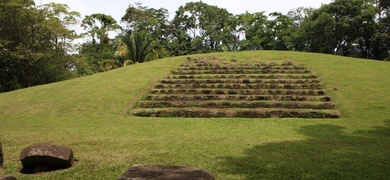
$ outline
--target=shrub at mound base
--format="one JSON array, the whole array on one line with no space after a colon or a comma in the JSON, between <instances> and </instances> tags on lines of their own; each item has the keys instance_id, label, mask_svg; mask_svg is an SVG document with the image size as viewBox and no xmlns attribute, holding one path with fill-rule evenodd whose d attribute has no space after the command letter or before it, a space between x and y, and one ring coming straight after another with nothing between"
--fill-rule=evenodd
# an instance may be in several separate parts
<instances>
[{"instance_id":1,"label":"shrub at mound base","mask_svg":"<svg viewBox=\"0 0 390 180\"><path fill-rule=\"evenodd\" d=\"M117 180L166 180L170 179L191 180L215 180L214 176L205 170L197 168L178 166L172 166L152 165L135 165L129 169L122 175Z\"/></svg>"},{"instance_id":2,"label":"shrub at mound base","mask_svg":"<svg viewBox=\"0 0 390 180\"><path fill-rule=\"evenodd\" d=\"M65 169L71 167L74 161L74 157L72 149L70 147L53 145L54 144L40 144L25 148L20 154L20 159L23 166L22 173L26 173L28 174L41 172L48 171L52 171L61 169Z\"/></svg>"}]
</instances>

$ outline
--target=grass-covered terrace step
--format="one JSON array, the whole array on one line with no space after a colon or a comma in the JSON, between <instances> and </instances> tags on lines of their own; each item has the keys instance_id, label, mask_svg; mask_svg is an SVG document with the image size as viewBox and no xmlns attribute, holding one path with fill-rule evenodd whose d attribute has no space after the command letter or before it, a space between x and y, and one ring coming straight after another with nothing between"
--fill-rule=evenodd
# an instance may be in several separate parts
<instances>
[{"instance_id":1,"label":"grass-covered terrace step","mask_svg":"<svg viewBox=\"0 0 390 180\"><path fill-rule=\"evenodd\" d=\"M231 74L227 75L224 74L220 75L178 75L166 76L166 79L230 79L248 78L251 79L316 79L317 77L316 75L310 74L259 74Z\"/></svg>"},{"instance_id":2,"label":"grass-covered terrace step","mask_svg":"<svg viewBox=\"0 0 390 180\"><path fill-rule=\"evenodd\" d=\"M184 107L191 108L195 107L206 108L281 108L304 109L332 109L334 106L334 104L330 102L296 101L237 101L143 101L139 103L138 107L143 108L164 108L168 107L181 108L186 108Z\"/></svg>"},{"instance_id":3,"label":"grass-covered terrace step","mask_svg":"<svg viewBox=\"0 0 390 180\"><path fill-rule=\"evenodd\" d=\"M189 101L212 100L219 100L240 101L313 101L330 102L331 98L327 96L307 96L285 95L148 95L143 98L143 100L166 101Z\"/></svg>"},{"instance_id":4,"label":"grass-covered terrace step","mask_svg":"<svg viewBox=\"0 0 390 180\"><path fill-rule=\"evenodd\" d=\"M295 65L291 62L279 63L248 62L228 61L215 58L201 60L188 58L186 62L180 66L169 75L165 76L139 103L135 108L134 115L141 116L174 117L276 117L335 118L339 117L338 112L332 110L335 105L331 102L331 98L325 95L322 84L312 72L302 65Z\"/></svg>"},{"instance_id":5,"label":"grass-covered terrace step","mask_svg":"<svg viewBox=\"0 0 390 180\"><path fill-rule=\"evenodd\" d=\"M319 84L284 84L268 83L264 83L242 84L238 84L240 83L232 84L226 84L219 83L221 84L216 83L218 84L161 84L155 85L155 89L190 89L188 88L195 89L203 88L210 89L216 89L214 88L223 89L238 89L236 90L243 89L321 89L323 85Z\"/></svg>"},{"instance_id":6,"label":"grass-covered terrace step","mask_svg":"<svg viewBox=\"0 0 390 180\"><path fill-rule=\"evenodd\" d=\"M207 108L161 108L159 109L136 109L131 113L137 116L150 117L201 117L205 118L216 117L228 117L251 118L312 118L340 118L340 113L335 110L324 110L302 109L267 109L263 108L253 109L229 109Z\"/></svg>"},{"instance_id":7,"label":"grass-covered terrace step","mask_svg":"<svg viewBox=\"0 0 390 180\"><path fill-rule=\"evenodd\" d=\"M286 74L306 74L311 72L308 70L292 70L274 69L254 70L247 70L237 69L235 70L176 70L172 71L172 74L178 75L182 75L201 74L275 74L279 73Z\"/></svg>"},{"instance_id":8,"label":"grass-covered terrace step","mask_svg":"<svg viewBox=\"0 0 390 180\"><path fill-rule=\"evenodd\" d=\"M185 67L180 67L176 70L306 70L306 68L302 66L189 66Z\"/></svg>"},{"instance_id":9,"label":"grass-covered terrace step","mask_svg":"<svg viewBox=\"0 0 390 180\"><path fill-rule=\"evenodd\" d=\"M150 91L151 94L201 94L206 95L204 94L211 95L215 94L224 95L309 95L313 96L318 95L325 95L325 92L322 90L318 90L296 89L287 89L289 90L283 89L253 89L255 90L249 89L244 89L240 90L234 89L155 89Z\"/></svg>"},{"instance_id":10,"label":"grass-covered terrace step","mask_svg":"<svg viewBox=\"0 0 390 180\"><path fill-rule=\"evenodd\" d=\"M287 61L282 63L270 62L271 63L257 62L228 62L224 61L224 62L218 59L219 60L193 60L185 61L187 62L178 66L184 67L193 66L232 66L230 65L239 66L296 66L291 62ZM300 66L302 65L297 65Z\"/></svg>"},{"instance_id":11,"label":"grass-covered terrace step","mask_svg":"<svg viewBox=\"0 0 390 180\"><path fill-rule=\"evenodd\" d=\"M245 84L252 83L263 83L284 84L317 84L321 82L317 79L252 79L246 78L248 79L165 79L161 80L162 85L163 84L200 84L221 83L241 83Z\"/></svg>"}]
</instances>

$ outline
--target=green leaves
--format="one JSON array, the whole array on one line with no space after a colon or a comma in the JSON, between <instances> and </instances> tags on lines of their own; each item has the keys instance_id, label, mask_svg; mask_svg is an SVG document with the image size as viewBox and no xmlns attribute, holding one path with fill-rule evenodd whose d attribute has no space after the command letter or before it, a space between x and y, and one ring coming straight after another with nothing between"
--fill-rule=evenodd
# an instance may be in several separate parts
<instances>
[{"instance_id":1,"label":"green leaves","mask_svg":"<svg viewBox=\"0 0 390 180\"><path fill-rule=\"evenodd\" d=\"M202 2L190 2L185 5L180 7L175 16L172 22L174 29L175 29L181 32L174 34L175 38L177 44L185 44L188 39L191 39L190 48L191 48L190 53L203 53L215 51L222 51L222 47L230 47L230 45L236 38L231 34L235 28L235 23L231 23L231 21L234 21L233 15L226 10L215 6L212 6ZM179 51L177 55L181 55L186 51ZM182 38L184 34L187 38Z\"/></svg>"},{"instance_id":2,"label":"green leaves","mask_svg":"<svg viewBox=\"0 0 390 180\"><path fill-rule=\"evenodd\" d=\"M374 5L370 2L363 0L337 0L316 10L307 18L302 23L301 27L304 31L306 35L303 35L306 40L306 47L309 51L343 55L344 56L352 56L366 58L378 58L374 52L373 49L375 45L371 39L377 31L380 31L376 22L376 11Z\"/></svg>"},{"instance_id":3,"label":"green leaves","mask_svg":"<svg viewBox=\"0 0 390 180\"><path fill-rule=\"evenodd\" d=\"M29 0L9 0L0 2L0 32L0 92L9 91L21 88L54 82L71 78L73 75L70 68L74 62L72 58L66 54L73 49L70 42L77 37L75 31L69 30L67 26L75 23L79 13L75 12L69 12L67 5L53 3L38 7L34 6L34 2Z\"/></svg>"},{"instance_id":4,"label":"green leaves","mask_svg":"<svg viewBox=\"0 0 390 180\"><path fill-rule=\"evenodd\" d=\"M138 31L140 32L136 32L129 35L124 35L118 36L116 37L116 41L118 49L116 53L123 61L129 60L133 62L134 63L140 63L151 60L158 59L162 54L157 52L159 52L159 43L153 38L149 32L145 31ZM160 52L162 52L161 49Z\"/></svg>"},{"instance_id":5,"label":"green leaves","mask_svg":"<svg viewBox=\"0 0 390 180\"><path fill-rule=\"evenodd\" d=\"M95 14L87 15L82 21L82 25L81 25L87 32L83 35L89 36L92 40L92 44L95 45L97 44L106 45L109 43L109 39L108 34L109 32L121 29L121 28L117 23L117 22L114 18L109 15L101 14L102 13L97 13Z\"/></svg>"}]
</instances>

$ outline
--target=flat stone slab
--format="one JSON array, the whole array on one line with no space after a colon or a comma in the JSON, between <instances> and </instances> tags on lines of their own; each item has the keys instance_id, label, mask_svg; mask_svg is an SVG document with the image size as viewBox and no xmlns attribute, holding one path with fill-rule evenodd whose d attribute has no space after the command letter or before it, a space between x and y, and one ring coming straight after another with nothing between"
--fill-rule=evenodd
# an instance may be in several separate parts
<instances>
[{"instance_id":1,"label":"flat stone slab","mask_svg":"<svg viewBox=\"0 0 390 180\"><path fill-rule=\"evenodd\" d=\"M30 174L30 173L34 173L47 171L51 171L68 168L72 166L74 161L74 155L72 149L69 147L50 144L40 144L38 145L31 146L22 150L20 154L20 160L23 166L22 172Z\"/></svg>"},{"instance_id":2,"label":"flat stone slab","mask_svg":"<svg viewBox=\"0 0 390 180\"><path fill-rule=\"evenodd\" d=\"M129 169L122 175L117 180L215 180L214 176L204 169L188 167L180 166L172 166L152 165L135 165Z\"/></svg>"}]
</instances>

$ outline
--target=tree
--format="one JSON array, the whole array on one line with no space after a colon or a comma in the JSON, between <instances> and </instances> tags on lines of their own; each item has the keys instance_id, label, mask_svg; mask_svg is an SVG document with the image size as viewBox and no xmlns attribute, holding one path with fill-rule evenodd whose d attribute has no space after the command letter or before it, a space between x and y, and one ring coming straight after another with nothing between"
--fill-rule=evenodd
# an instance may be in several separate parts
<instances>
[{"instance_id":1,"label":"tree","mask_svg":"<svg viewBox=\"0 0 390 180\"><path fill-rule=\"evenodd\" d=\"M108 34L109 32L121 29L122 28L118 25L116 20L109 15L102 14L98 13L94 14L88 15L82 20L82 26L87 32L83 35L89 36L92 40L92 45L100 44L101 45L106 45L109 43L109 39Z\"/></svg>"},{"instance_id":2,"label":"tree","mask_svg":"<svg viewBox=\"0 0 390 180\"><path fill-rule=\"evenodd\" d=\"M371 2L364 0L335 0L335 1L318 9L313 11L312 15L303 22L302 23L305 33L306 44L309 51L327 53L331 54L335 53L340 55L349 56L356 56L366 58L370 58L373 56L372 51L372 43L371 38L375 32L376 27L375 18L376 11Z\"/></svg>"},{"instance_id":3,"label":"tree","mask_svg":"<svg viewBox=\"0 0 390 180\"><path fill-rule=\"evenodd\" d=\"M246 12L246 13L238 15L237 16L238 21L237 24L239 34L240 34L244 37L245 37L241 43L240 48L242 50L260 50L264 48L264 42L267 37L266 36L266 30L267 16L265 16L263 12L252 13Z\"/></svg>"},{"instance_id":4,"label":"tree","mask_svg":"<svg viewBox=\"0 0 390 180\"><path fill-rule=\"evenodd\" d=\"M135 3L135 5L129 5L124 16L123 15L122 20L126 25L125 31L126 35L130 37L131 35L142 31L146 31L150 33L151 38L157 40L159 45L159 49L163 52L160 52L166 56L169 54L165 50L172 47L170 43L172 37L173 31L172 27L168 19L169 15L168 10L163 8L158 9L150 8L144 6L140 3Z\"/></svg>"},{"instance_id":5,"label":"tree","mask_svg":"<svg viewBox=\"0 0 390 180\"><path fill-rule=\"evenodd\" d=\"M293 20L289 17L280 13L276 12L272 13L268 16L264 15L264 12L250 13L247 12L243 14L237 15L238 21L238 31L240 34L245 36L241 44L241 50L263 50L261 49L269 50L273 49L278 50L287 50L292 49L291 40L291 36L293 25ZM268 21L268 17L272 18Z\"/></svg>"},{"instance_id":6,"label":"tree","mask_svg":"<svg viewBox=\"0 0 390 180\"><path fill-rule=\"evenodd\" d=\"M295 26L300 26L303 21L307 20L308 17L312 14L315 9L313 8L302 7L298 7L289 11L287 14L288 17L293 20Z\"/></svg>"},{"instance_id":7,"label":"tree","mask_svg":"<svg viewBox=\"0 0 390 180\"><path fill-rule=\"evenodd\" d=\"M390 1L386 0L378 0L376 6L378 13L378 27L371 40L373 44L372 45L373 58L375 59L379 59L390 60Z\"/></svg>"},{"instance_id":8,"label":"tree","mask_svg":"<svg viewBox=\"0 0 390 180\"><path fill-rule=\"evenodd\" d=\"M275 12L270 14L271 20L268 21L267 26L267 37L269 37L269 42L268 46L264 46L267 48L265 49L284 50L291 50L292 48L292 40L291 35L294 27L293 20L289 17L288 16L278 12Z\"/></svg>"},{"instance_id":9,"label":"tree","mask_svg":"<svg viewBox=\"0 0 390 180\"><path fill-rule=\"evenodd\" d=\"M60 12L70 18L76 17L78 13L69 12L66 6L59 4L46 5L42 7L36 7L33 0L8 0L0 2L0 39L0 75L1 79L0 86L0 92L9 91L26 87L64 80L72 77L71 66L74 60L67 55L66 42L75 39L74 32L68 29L55 12Z\"/></svg>"},{"instance_id":10,"label":"tree","mask_svg":"<svg viewBox=\"0 0 390 180\"><path fill-rule=\"evenodd\" d=\"M117 30L121 29L116 20L109 15L97 13L95 14L87 15L82 21L82 26L87 32L83 34L86 37L90 38L90 40L83 44L80 49L80 54L87 58L90 65L93 66L93 70L88 72L101 72L111 70L118 67L122 66L123 62L121 62L116 58L114 57L115 53L115 46L113 41L109 37L109 33Z\"/></svg>"},{"instance_id":11,"label":"tree","mask_svg":"<svg viewBox=\"0 0 390 180\"><path fill-rule=\"evenodd\" d=\"M235 39L232 33L235 24L230 22L234 19L233 15L226 10L218 7L209 5L200 1L201 2L192 2L188 3L184 6L179 7L172 22L174 29L178 32L174 34L174 40L177 41L176 44L183 45L188 45L187 41L190 40L190 48L189 53L203 53L217 51L221 51L224 49L231 49L231 42Z\"/></svg>"},{"instance_id":12,"label":"tree","mask_svg":"<svg viewBox=\"0 0 390 180\"><path fill-rule=\"evenodd\" d=\"M293 27L291 27L290 42L292 46L292 50L304 51L307 47L306 46L307 41L305 39L306 35L305 31L303 27L305 22L308 22L308 19L312 14L315 9L313 8L297 7L299 8L295 8L288 12L289 19L290 18L293 22Z\"/></svg>"},{"instance_id":13,"label":"tree","mask_svg":"<svg viewBox=\"0 0 390 180\"><path fill-rule=\"evenodd\" d=\"M117 45L117 50L116 54L123 62L128 60L133 62L131 63L140 63L152 60L157 59L163 56L162 52L159 48L159 44L157 40L153 38L151 34L146 31L138 31L140 32L133 33L129 35L121 35L116 37Z\"/></svg>"},{"instance_id":14,"label":"tree","mask_svg":"<svg viewBox=\"0 0 390 180\"><path fill-rule=\"evenodd\" d=\"M40 9L44 12L47 19L45 26L50 27L51 32L50 33L55 46L56 52L65 50L65 53L69 51L75 51L71 42L75 39L79 37L74 30L70 30L68 26L74 26L78 23L78 19L80 16L80 12L70 11L68 5L62 4L51 3L49 4L44 4Z\"/></svg>"}]
</instances>

